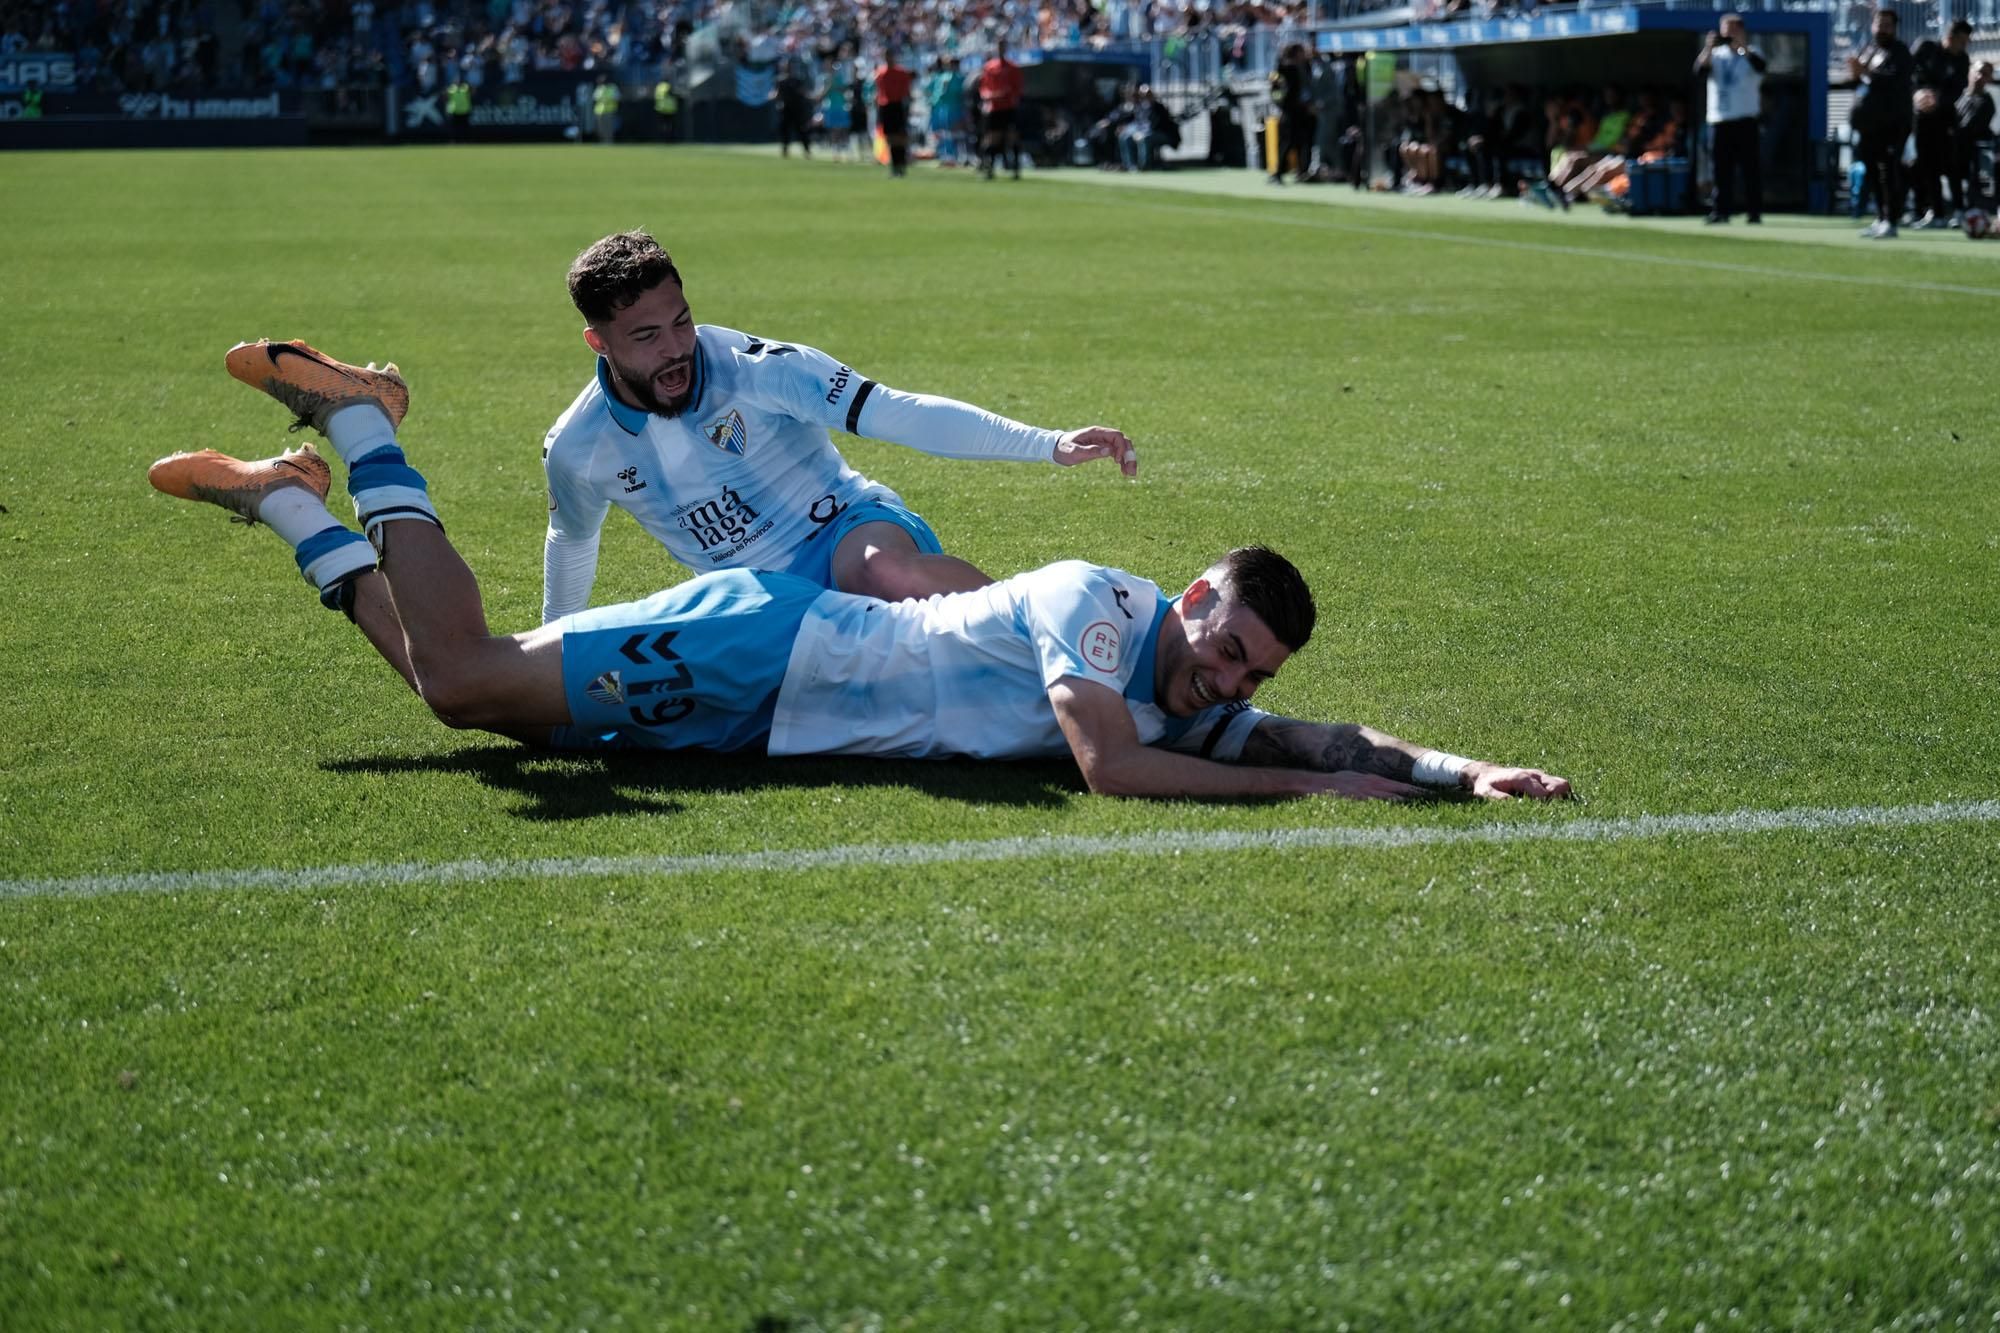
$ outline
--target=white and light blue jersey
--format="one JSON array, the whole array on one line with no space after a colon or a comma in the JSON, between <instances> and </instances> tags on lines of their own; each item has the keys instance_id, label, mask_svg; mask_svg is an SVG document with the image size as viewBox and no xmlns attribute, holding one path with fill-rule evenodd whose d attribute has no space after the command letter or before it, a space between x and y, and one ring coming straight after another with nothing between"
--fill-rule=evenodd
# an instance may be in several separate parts
<instances>
[{"instance_id":1,"label":"white and light blue jersey","mask_svg":"<svg viewBox=\"0 0 2000 1333\"><path fill-rule=\"evenodd\" d=\"M1099 683L1122 694L1143 743L1172 742L1208 717L1172 719L1154 701L1154 668L1158 632L1169 603L1155 584L1117 569L1066 560L969 592L891 605L835 592L820 595L801 622L773 714L768 745L771 754L859 754L904 757L960 756L1001 760L1069 754L1048 695L1049 686L1071 677Z\"/></svg>"},{"instance_id":2,"label":"white and light blue jersey","mask_svg":"<svg viewBox=\"0 0 2000 1333\"><path fill-rule=\"evenodd\" d=\"M814 541L831 542L846 509L871 498L901 505L896 493L849 468L829 437L832 429L879 438L947 457L1052 460L1061 433L1027 427L964 404L886 389L814 348L770 341L725 328L698 325L688 408L672 419L629 407L612 393L606 363L549 431L543 447L549 502L543 621L583 608L594 580L599 536L611 504L625 509L680 562L698 573L734 567L803 572L814 564Z\"/></svg>"}]
</instances>

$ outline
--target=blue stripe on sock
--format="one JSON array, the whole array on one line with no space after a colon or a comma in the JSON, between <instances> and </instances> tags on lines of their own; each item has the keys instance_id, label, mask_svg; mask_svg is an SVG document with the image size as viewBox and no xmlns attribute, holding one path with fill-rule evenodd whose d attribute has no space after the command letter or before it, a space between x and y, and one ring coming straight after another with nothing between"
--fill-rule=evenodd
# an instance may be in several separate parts
<instances>
[{"instance_id":1,"label":"blue stripe on sock","mask_svg":"<svg viewBox=\"0 0 2000 1333\"><path fill-rule=\"evenodd\" d=\"M406 457L396 444L391 443L376 448L349 463L350 470L370 464L383 463L402 464L406 462Z\"/></svg>"},{"instance_id":2,"label":"blue stripe on sock","mask_svg":"<svg viewBox=\"0 0 2000 1333\"><path fill-rule=\"evenodd\" d=\"M388 486L401 486L427 491L427 483L421 474L414 469L397 462L359 464L350 469L348 480L348 493L357 497L365 490Z\"/></svg>"},{"instance_id":3,"label":"blue stripe on sock","mask_svg":"<svg viewBox=\"0 0 2000 1333\"><path fill-rule=\"evenodd\" d=\"M368 544L365 537L341 525L337 524L309 537L298 546L296 553L296 560L302 574L313 561L348 544Z\"/></svg>"}]
</instances>

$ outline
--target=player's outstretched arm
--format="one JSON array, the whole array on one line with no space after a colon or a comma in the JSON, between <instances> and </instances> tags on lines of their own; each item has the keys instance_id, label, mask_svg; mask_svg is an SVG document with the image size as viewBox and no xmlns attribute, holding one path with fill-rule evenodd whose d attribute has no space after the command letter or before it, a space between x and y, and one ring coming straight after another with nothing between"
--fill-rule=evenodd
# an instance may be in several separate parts
<instances>
[{"instance_id":1,"label":"player's outstretched arm","mask_svg":"<svg viewBox=\"0 0 2000 1333\"><path fill-rule=\"evenodd\" d=\"M1101 458L1115 459L1127 477L1137 477L1137 450L1121 431L1101 425L1063 432L1034 427L966 403L938 396L907 393L862 381L867 393L859 410L830 425L942 457L969 460L1051 461L1067 467Z\"/></svg>"},{"instance_id":2,"label":"player's outstretched arm","mask_svg":"<svg viewBox=\"0 0 2000 1333\"><path fill-rule=\"evenodd\" d=\"M1557 799L1572 795L1569 781L1537 769L1506 766L1468 759L1423 747L1362 725L1314 723L1277 715L1264 715L1243 741L1239 762L1247 765L1365 773L1431 788L1462 791L1484 799L1532 798Z\"/></svg>"},{"instance_id":3,"label":"player's outstretched arm","mask_svg":"<svg viewBox=\"0 0 2000 1333\"><path fill-rule=\"evenodd\" d=\"M1104 685L1067 676L1049 687L1048 695L1060 726L1090 790L1099 794L1133 797L1243 798L1329 794L1358 799L1402 800L1427 795L1420 788L1376 774L1318 771L1307 765L1262 765L1252 762L1228 763L1143 744L1122 696Z\"/></svg>"},{"instance_id":4,"label":"player's outstretched arm","mask_svg":"<svg viewBox=\"0 0 2000 1333\"><path fill-rule=\"evenodd\" d=\"M1060 466L1071 466L1101 458L1115 459L1126 478L1136 478L1138 473L1138 458L1135 446L1122 432L1107 426L1091 426L1066 433L1055 449L1054 460Z\"/></svg>"}]
</instances>

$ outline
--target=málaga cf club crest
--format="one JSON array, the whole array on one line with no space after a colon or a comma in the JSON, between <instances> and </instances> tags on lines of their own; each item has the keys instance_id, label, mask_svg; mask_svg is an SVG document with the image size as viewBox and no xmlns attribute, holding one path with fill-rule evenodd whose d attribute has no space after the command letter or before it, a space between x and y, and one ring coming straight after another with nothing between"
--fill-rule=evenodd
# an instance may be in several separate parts
<instances>
[{"instance_id":1,"label":"m\u00e1laga cf club crest","mask_svg":"<svg viewBox=\"0 0 2000 1333\"><path fill-rule=\"evenodd\" d=\"M706 438L718 448L738 456L744 456L747 442L747 434L739 411L731 410L727 414L703 428Z\"/></svg>"}]
</instances>

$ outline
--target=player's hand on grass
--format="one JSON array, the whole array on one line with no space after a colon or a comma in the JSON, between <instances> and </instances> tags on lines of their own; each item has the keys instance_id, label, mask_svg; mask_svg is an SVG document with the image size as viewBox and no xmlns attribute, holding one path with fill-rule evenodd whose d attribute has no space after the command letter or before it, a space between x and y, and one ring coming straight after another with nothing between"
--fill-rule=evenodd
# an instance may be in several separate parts
<instances>
[{"instance_id":1,"label":"player's hand on grass","mask_svg":"<svg viewBox=\"0 0 2000 1333\"><path fill-rule=\"evenodd\" d=\"M1571 796L1571 784L1565 779L1535 769L1493 766L1488 766L1476 775L1472 791L1475 796L1490 800L1504 800L1512 798L1548 799L1563 799Z\"/></svg>"},{"instance_id":2,"label":"player's hand on grass","mask_svg":"<svg viewBox=\"0 0 2000 1333\"><path fill-rule=\"evenodd\" d=\"M1101 458L1115 458L1126 478L1137 478L1138 460L1135 446L1122 432L1110 427L1093 426L1069 432L1056 447L1053 460L1060 466L1071 466Z\"/></svg>"},{"instance_id":3,"label":"player's hand on grass","mask_svg":"<svg viewBox=\"0 0 2000 1333\"><path fill-rule=\"evenodd\" d=\"M1400 801L1429 798L1433 793L1423 788L1381 776L1352 770L1340 771L1316 775L1315 789L1318 793L1356 800Z\"/></svg>"}]
</instances>

